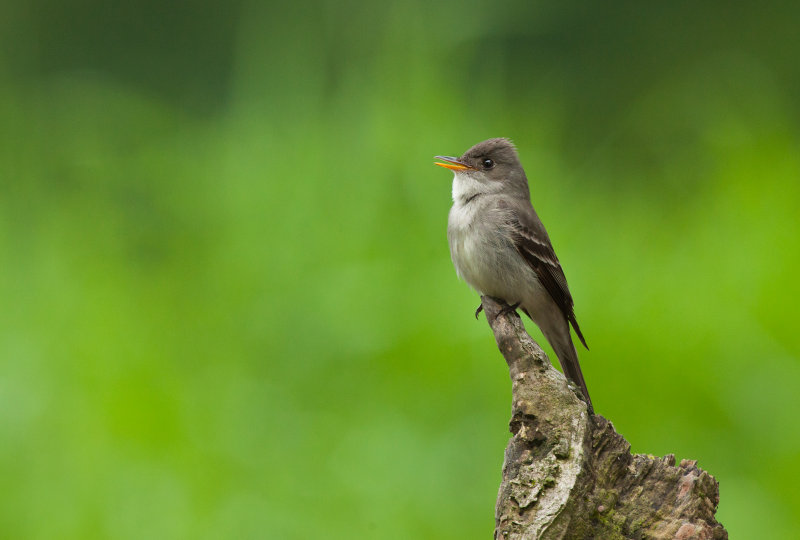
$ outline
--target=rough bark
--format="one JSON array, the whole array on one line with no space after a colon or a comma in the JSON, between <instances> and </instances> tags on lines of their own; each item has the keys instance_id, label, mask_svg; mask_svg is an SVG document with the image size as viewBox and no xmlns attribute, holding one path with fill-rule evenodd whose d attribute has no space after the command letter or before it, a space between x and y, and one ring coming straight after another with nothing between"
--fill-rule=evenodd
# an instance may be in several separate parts
<instances>
[{"instance_id":1,"label":"rough bark","mask_svg":"<svg viewBox=\"0 0 800 540\"><path fill-rule=\"evenodd\" d=\"M506 305L484 296L482 304L498 345L509 367L512 384L511 438L506 449L502 480L496 506L495 539L728 539L727 531L714 518L719 501L718 484L714 477L697 467L695 461L684 460L676 467L674 454L660 458L643 455L631 455L629 443L615 431L611 422L599 415L592 415L562 374L552 367L546 355L526 332L518 316L512 311L502 311Z\"/></svg>"}]
</instances>

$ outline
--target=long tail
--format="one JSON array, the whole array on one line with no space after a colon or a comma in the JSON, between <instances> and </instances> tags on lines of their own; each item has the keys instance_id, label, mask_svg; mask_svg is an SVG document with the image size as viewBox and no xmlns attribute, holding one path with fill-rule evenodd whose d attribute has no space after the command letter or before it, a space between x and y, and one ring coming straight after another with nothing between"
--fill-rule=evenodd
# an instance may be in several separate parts
<instances>
[{"instance_id":1,"label":"long tail","mask_svg":"<svg viewBox=\"0 0 800 540\"><path fill-rule=\"evenodd\" d=\"M546 338L554 349L565 376L580 388L588 403L590 412L593 413L593 407L583 375L580 366L576 349L572 341L567 321L565 319L563 325L553 325L557 328L541 328Z\"/></svg>"},{"instance_id":2,"label":"long tail","mask_svg":"<svg viewBox=\"0 0 800 540\"><path fill-rule=\"evenodd\" d=\"M531 313L537 313L522 307L525 313L536 323L555 352L565 376L580 388L587 402L590 414L594 414L593 406L580 366L576 349L573 343L568 320L559 313L557 308L553 302L551 311L544 310L540 311L537 318L531 317ZM583 338L575 323L576 332L585 346Z\"/></svg>"},{"instance_id":3,"label":"long tail","mask_svg":"<svg viewBox=\"0 0 800 540\"><path fill-rule=\"evenodd\" d=\"M561 347L562 351L556 349L556 353L563 371L567 378L580 387L587 401L591 413L593 413L593 406L580 366L576 350L571 340L566 347Z\"/></svg>"}]
</instances>

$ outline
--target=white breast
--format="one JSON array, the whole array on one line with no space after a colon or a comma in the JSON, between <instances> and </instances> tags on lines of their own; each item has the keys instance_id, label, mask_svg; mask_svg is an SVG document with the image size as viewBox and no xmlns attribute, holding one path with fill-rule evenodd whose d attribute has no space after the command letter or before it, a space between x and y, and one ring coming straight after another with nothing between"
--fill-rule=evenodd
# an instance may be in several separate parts
<instances>
[{"instance_id":1,"label":"white breast","mask_svg":"<svg viewBox=\"0 0 800 540\"><path fill-rule=\"evenodd\" d=\"M507 211L497 205L498 194L485 193L486 187L466 175L456 174L453 185L453 194L454 202L449 214L448 225L448 237L452 259L458 275L479 293L508 299L515 302L520 300L518 291L523 287L525 281L532 278L530 269L524 263L514 248L510 232L502 225L509 220L502 214Z\"/></svg>"},{"instance_id":2,"label":"white breast","mask_svg":"<svg viewBox=\"0 0 800 540\"><path fill-rule=\"evenodd\" d=\"M488 209L486 195L477 195L464 205L464 199L457 196L451 209L448 221L448 237L450 246L451 256L458 275L477 291L482 294L490 294L487 288L494 266L491 255L497 250L492 249L491 244L497 240L497 233L490 230L487 218Z\"/></svg>"}]
</instances>

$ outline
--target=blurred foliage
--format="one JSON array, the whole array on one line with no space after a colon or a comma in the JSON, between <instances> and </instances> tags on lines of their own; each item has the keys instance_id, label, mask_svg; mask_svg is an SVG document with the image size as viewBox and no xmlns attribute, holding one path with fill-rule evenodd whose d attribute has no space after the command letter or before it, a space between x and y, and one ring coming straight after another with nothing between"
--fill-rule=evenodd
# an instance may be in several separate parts
<instances>
[{"instance_id":1,"label":"blurred foliage","mask_svg":"<svg viewBox=\"0 0 800 540\"><path fill-rule=\"evenodd\" d=\"M581 357L595 405L640 452L698 459L722 484L719 517L734 538L792 538L800 528L799 331L800 74L797 3L737 4L674 2L664 4L500 1L370 3L136 2L13 0L0 6L0 257L0 333L0 536L10 538L488 538L510 411L507 371L485 323L471 317L479 299L454 274L444 238L451 177L431 164L433 154L457 154L484 138L507 135L517 142L534 198L564 265L591 350Z\"/></svg>"}]
</instances>

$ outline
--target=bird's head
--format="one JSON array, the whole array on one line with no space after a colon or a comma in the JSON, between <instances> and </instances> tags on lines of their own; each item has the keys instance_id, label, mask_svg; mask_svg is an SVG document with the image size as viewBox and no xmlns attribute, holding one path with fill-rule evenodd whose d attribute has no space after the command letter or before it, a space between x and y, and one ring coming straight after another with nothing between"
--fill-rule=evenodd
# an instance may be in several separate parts
<instances>
[{"instance_id":1,"label":"bird's head","mask_svg":"<svg viewBox=\"0 0 800 540\"><path fill-rule=\"evenodd\" d=\"M442 163L437 162L436 165L453 170L455 174L453 188L454 200L458 196L469 197L475 194L504 193L523 196L529 199L529 194L527 180L516 150L510 140L503 138L495 138L478 143L468 150L460 157L436 156Z\"/></svg>"}]
</instances>

